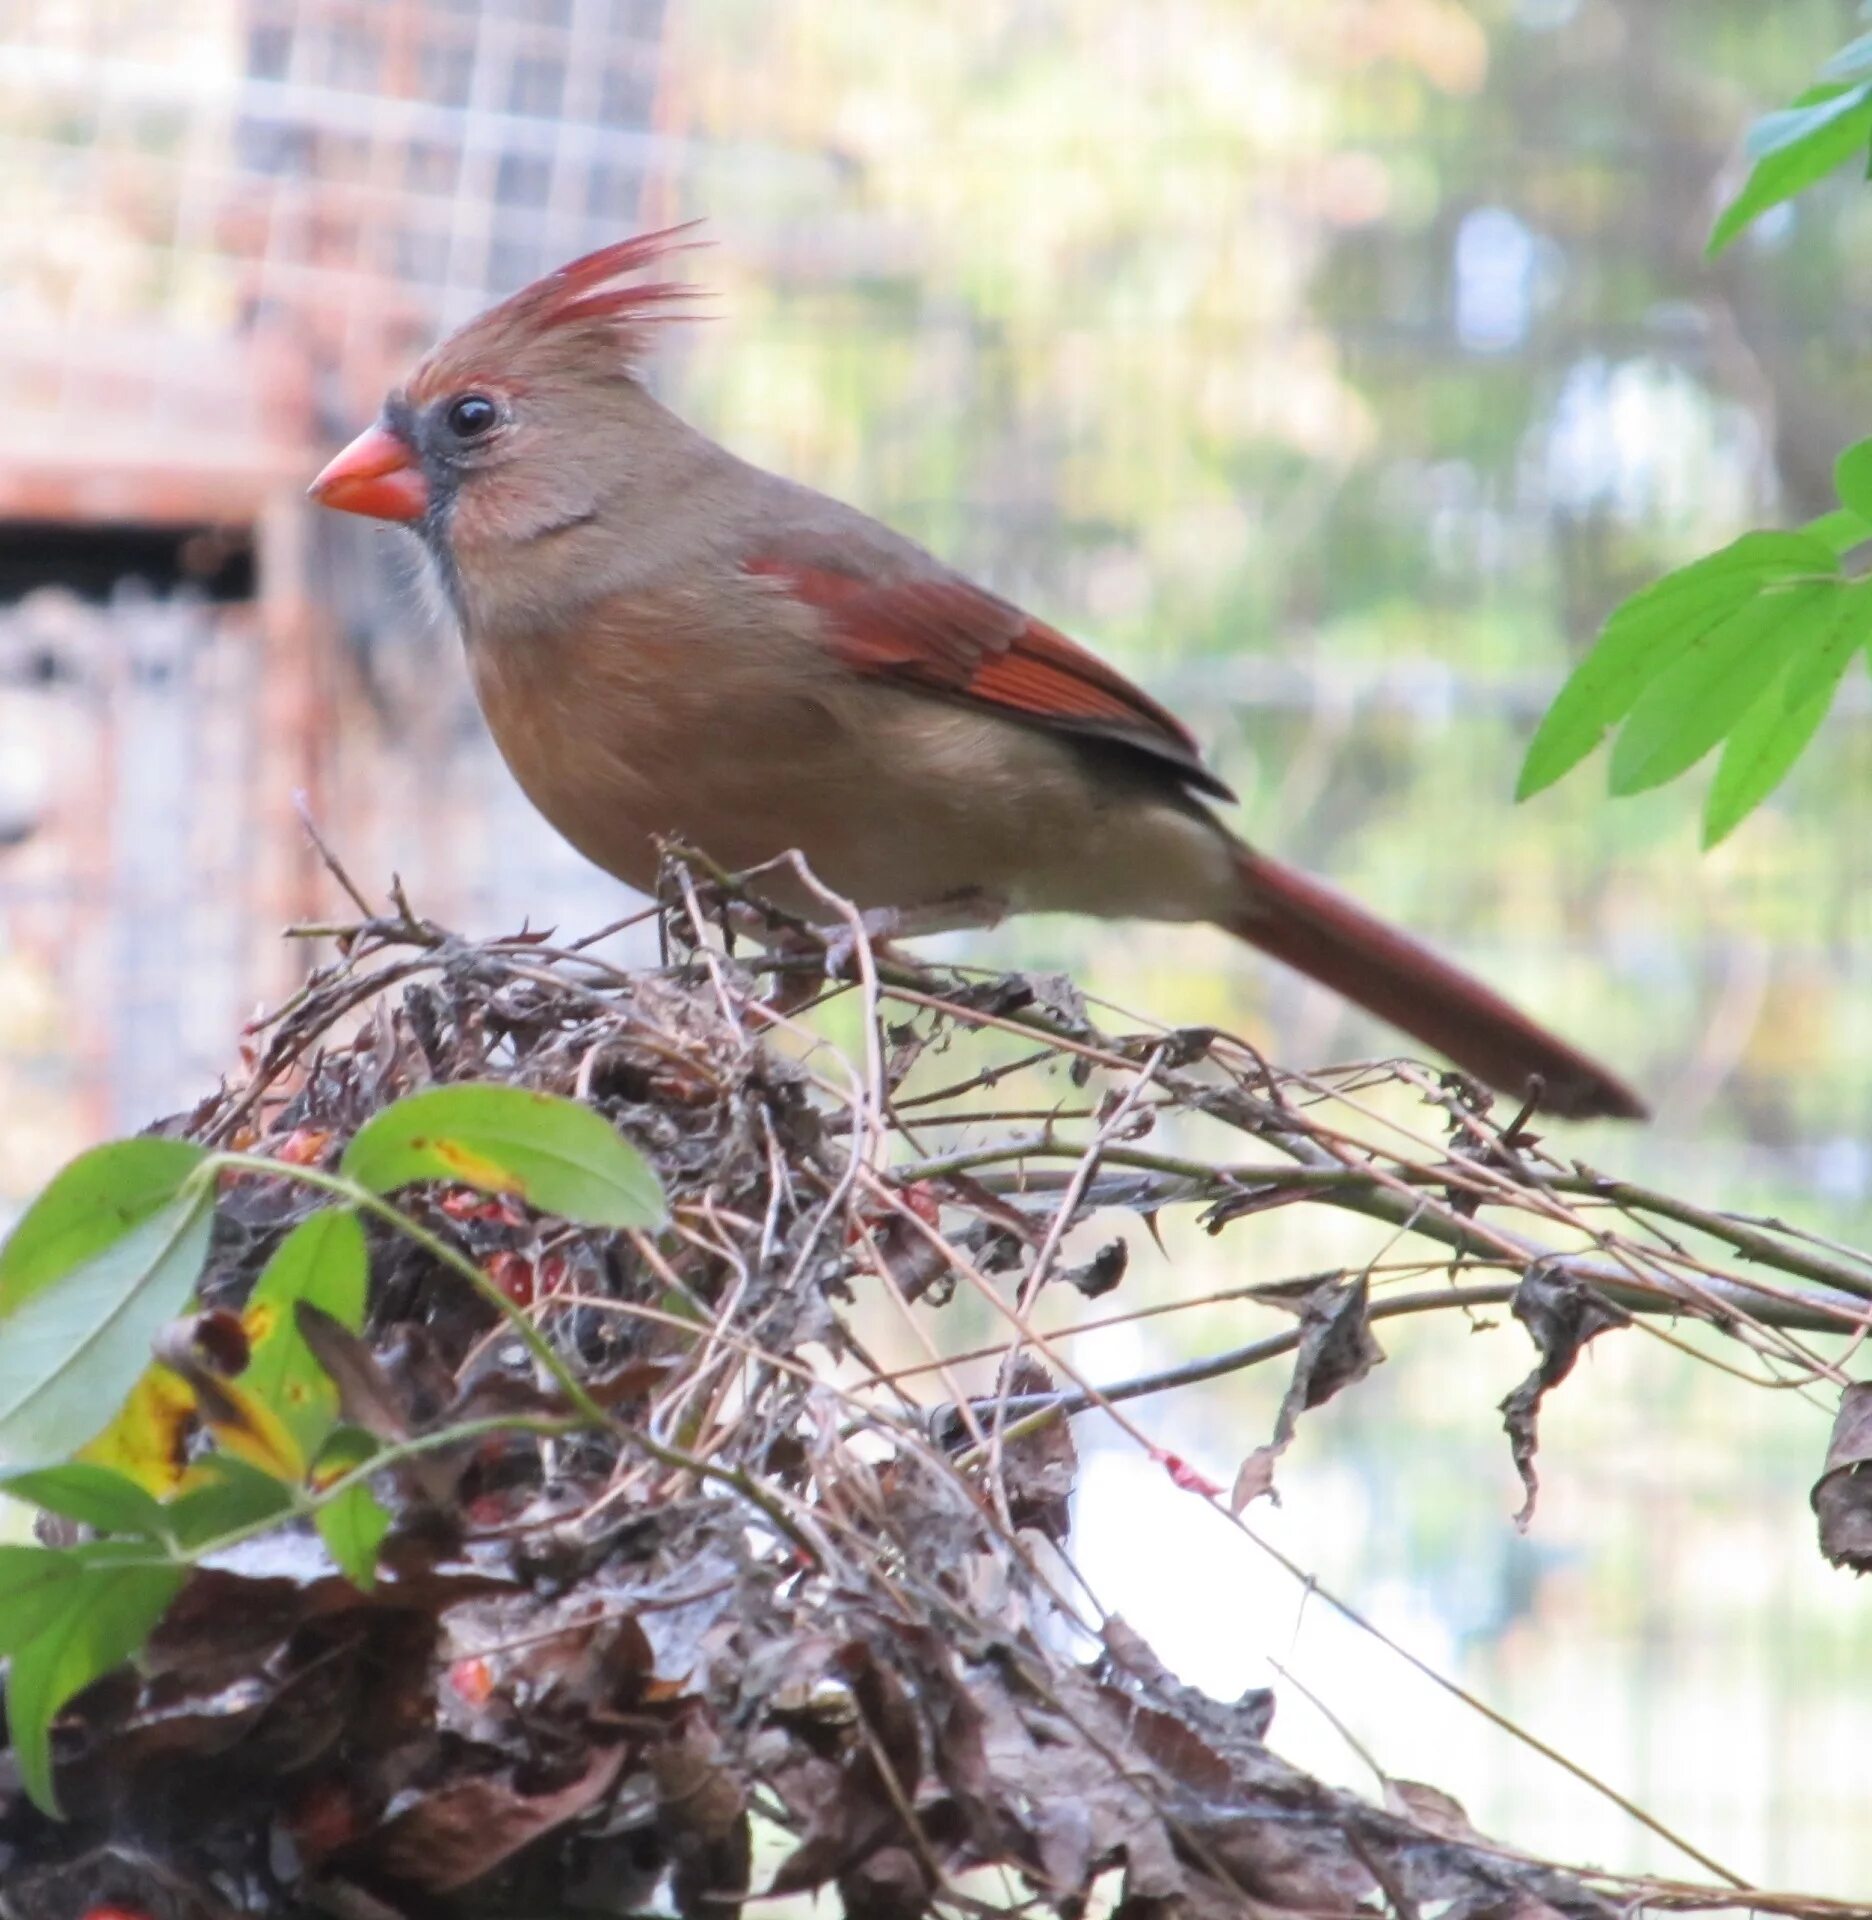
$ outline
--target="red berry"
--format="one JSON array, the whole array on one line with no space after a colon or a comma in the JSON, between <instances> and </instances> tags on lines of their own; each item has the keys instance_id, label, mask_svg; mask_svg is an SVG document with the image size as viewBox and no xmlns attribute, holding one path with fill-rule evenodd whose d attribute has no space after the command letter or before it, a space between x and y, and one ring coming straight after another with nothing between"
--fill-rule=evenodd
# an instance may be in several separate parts
<instances>
[{"instance_id":1,"label":"red berry","mask_svg":"<svg viewBox=\"0 0 1872 1920\"><path fill-rule=\"evenodd\" d=\"M301 1853L314 1860L322 1859L356 1837L360 1823L357 1807L345 1786L337 1780L322 1779L311 1782L299 1793L285 1813L285 1826Z\"/></svg>"},{"instance_id":2,"label":"red berry","mask_svg":"<svg viewBox=\"0 0 1872 1920\"><path fill-rule=\"evenodd\" d=\"M455 1692L472 1706L478 1707L484 1705L494 1691L493 1673L486 1660L478 1657L469 1657L456 1662L449 1669L448 1678Z\"/></svg>"},{"instance_id":3,"label":"red berry","mask_svg":"<svg viewBox=\"0 0 1872 1920\"><path fill-rule=\"evenodd\" d=\"M444 1213L456 1220L482 1222L506 1222L508 1217L502 1201L485 1196L476 1189L457 1187L444 1194L439 1203Z\"/></svg>"},{"instance_id":4,"label":"red berry","mask_svg":"<svg viewBox=\"0 0 1872 1920\"><path fill-rule=\"evenodd\" d=\"M301 1127L293 1131L274 1151L273 1157L286 1164L301 1166L315 1165L324 1157L332 1139L330 1130Z\"/></svg>"},{"instance_id":5,"label":"red berry","mask_svg":"<svg viewBox=\"0 0 1872 1920\"><path fill-rule=\"evenodd\" d=\"M466 1504L466 1516L471 1526L478 1529L491 1530L503 1526L510 1517L516 1503L503 1494L491 1493L478 1496Z\"/></svg>"},{"instance_id":6,"label":"red berry","mask_svg":"<svg viewBox=\"0 0 1872 1920\"><path fill-rule=\"evenodd\" d=\"M533 1264L522 1255L509 1251L499 1251L491 1256L485 1269L489 1277L505 1297L517 1307L525 1308L533 1304L536 1288L536 1276Z\"/></svg>"},{"instance_id":7,"label":"red berry","mask_svg":"<svg viewBox=\"0 0 1872 1920\"><path fill-rule=\"evenodd\" d=\"M914 1182L900 1189L900 1197L910 1212L927 1225L935 1228L940 1223L941 1201L930 1182Z\"/></svg>"}]
</instances>

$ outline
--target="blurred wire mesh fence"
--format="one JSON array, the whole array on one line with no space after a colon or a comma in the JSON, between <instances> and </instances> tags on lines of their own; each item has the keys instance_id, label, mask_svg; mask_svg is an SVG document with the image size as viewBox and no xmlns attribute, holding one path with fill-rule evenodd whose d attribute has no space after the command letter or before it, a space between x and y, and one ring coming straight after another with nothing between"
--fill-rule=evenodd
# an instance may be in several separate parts
<instances>
[{"instance_id":1,"label":"blurred wire mesh fence","mask_svg":"<svg viewBox=\"0 0 1872 1920\"><path fill-rule=\"evenodd\" d=\"M1507 806L1519 745L1544 695L1620 593L1754 516L1816 511L1835 450L1865 425L1866 196L1843 183L1707 269L1699 247L1743 122L1806 78L1857 17L1844 0L1321 0L981 0L967 7L770 0L17 0L0 15L0 395L0 1196L19 1197L76 1146L206 1092L248 1007L288 980L274 926L330 904L292 804L298 790L367 884L402 869L436 917L478 930L607 919L617 894L534 822L487 750L448 640L426 624L396 540L309 518L301 485L434 331L559 260L636 227L707 213L714 321L673 338L658 380L738 450L857 500L1107 650L1198 720L1259 834L1445 943L1620 1064L1661 1103L1659 1126L1615 1151L1652 1181L1852 1230L1872 1185L1864 1090L1872 1063L1872 850L1852 823L1872 742L1853 702L1778 804L1705 863L1680 794L1606 807L1589 770L1525 813ZM1584 1728L1611 1771L1685 1821L1747 1822L1761 1878L1843 1884L1872 1860L1841 1824L1865 1762L1834 1761L1826 1798L1782 1805L1769 1791L1805 1751L1839 1751L1843 1643L1812 1569L1776 1574L1745 1629L1672 1550L1656 1608L1610 1603L1587 1643L1531 1635L1565 1572L1454 1522L1434 1548L1416 1530L1364 1532L1372 1576L1426 1586L1467 1650L1535 1719L1595 1696L1581 1676L1614 1672L1631 1722ZM998 955L1065 964L1153 1014L1238 1028L1295 1065L1370 1049L1323 998L1188 939L1050 925L998 936ZM1684 1399L1636 1477L1684 1543L1757 1526L1757 1495L1806 1445L1781 1425L1710 1486L1696 1478L1727 1417ZM1690 1766L1692 1706L1760 1701L1678 1657L1699 1633L1779 1690L1726 1784ZM1399 1388L1377 1390L1455 1489L1487 1448ZM1798 1671L1760 1653L1763 1616L1818 1650ZM1563 1561L1596 1522L1560 1493L1548 1508ZM1381 1458L1359 1468L1357 1499L1402 1498ZM1660 1549L1637 1529L1619 1577ZM1482 1555L1491 1598L1458 1602Z\"/></svg>"}]
</instances>

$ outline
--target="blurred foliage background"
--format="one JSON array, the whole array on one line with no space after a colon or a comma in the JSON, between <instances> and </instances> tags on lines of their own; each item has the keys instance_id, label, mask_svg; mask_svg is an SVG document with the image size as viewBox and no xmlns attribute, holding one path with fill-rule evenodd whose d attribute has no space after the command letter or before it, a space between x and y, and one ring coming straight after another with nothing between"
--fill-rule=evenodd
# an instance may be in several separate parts
<instances>
[{"instance_id":1,"label":"blurred foliage background","mask_svg":"<svg viewBox=\"0 0 1872 1920\"><path fill-rule=\"evenodd\" d=\"M192 1098L229 1064L237 1018L288 976L272 927L334 903L305 856L288 798L298 785L366 885L399 868L425 910L477 929L610 918L617 894L534 823L483 742L449 639L426 626L393 537L309 519L297 490L420 341L538 271L635 226L706 213L709 322L669 332L659 386L738 451L860 503L1112 655L1197 724L1258 838L1452 949L1653 1095L1654 1127L1578 1134L1579 1153L1699 1199L1867 1238L1872 853L1857 829L1872 743L1861 675L1786 788L1708 859L1681 792L1606 805L1597 764L1517 810L1514 773L1533 722L1612 604L1741 528L1824 512L1835 454L1866 430L1870 194L1843 178L1767 218L1713 266L1701 251L1752 115L1789 97L1854 27L1841 0L866 0L210 0L14 0L0 19L0 344L13 423L0 474L0 1185L17 1200L78 1144ZM1866 1633L1849 1586L1817 1560L1806 1505L1831 1410L1793 1395L1750 1394L1650 1342L1602 1343L1546 1416L1545 1502L1527 1538L1492 1405L1527 1366L1523 1335L1399 1334L1382 1374L1303 1429L1267 1533L1390 1630L1755 1879L1850 1894L1872 1875ZM1092 1582L1194 1679L1226 1693L1290 1666L1394 1773L1438 1781L1502 1839L1616 1865L1675 1865L1655 1840L1361 1641L1117 1456L1094 1459L1080 1522ZM1153 1016L1230 1025L1292 1063L1385 1044L1327 999L1200 934L1039 921L972 951L1055 968ZM1368 1257L1370 1233L1279 1214L1161 1256L1135 1228L1134 1299ZM1248 1375L1152 1411L1167 1444L1221 1473L1266 1434L1280 1382ZM1237 1308L1100 1337L1098 1372L1246 1338ZM1283 1690L1276 1743L1322 1773L1370 1786L1360 1760L1298 1690Z\"/></svg>"}]
</instances>

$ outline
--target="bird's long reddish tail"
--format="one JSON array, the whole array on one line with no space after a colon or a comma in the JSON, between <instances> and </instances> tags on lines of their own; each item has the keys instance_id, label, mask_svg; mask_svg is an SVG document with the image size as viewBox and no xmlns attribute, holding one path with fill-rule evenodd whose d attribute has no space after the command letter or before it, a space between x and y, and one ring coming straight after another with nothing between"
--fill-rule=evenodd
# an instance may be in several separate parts
<instances>
[{"instance_id":1,"label":"bird's long reddish tail","mask_svg":"<svg viewBox=\"0 0 1872 1920\"><path fill-rule=\"evenodd\" d=\"M1525 1097L1537 1075L1542 1083L1540 1109L1569 1117L1645 1117L1644 1104L1616 1076L1532 1021L1496 993L1400 931L1378 920L1335 891L1280 863L1244 847L1238 858L1244 896L1239 911L1226 922L1227 930L1397 1027L1510 1098Z\"/></svg>"}]
</instances>

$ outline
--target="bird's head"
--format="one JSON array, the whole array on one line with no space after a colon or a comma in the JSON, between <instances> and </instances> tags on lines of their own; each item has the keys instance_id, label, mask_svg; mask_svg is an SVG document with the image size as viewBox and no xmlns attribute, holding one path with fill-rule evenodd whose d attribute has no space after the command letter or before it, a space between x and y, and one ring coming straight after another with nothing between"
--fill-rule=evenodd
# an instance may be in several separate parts
<instances>
[{"instance_id":1,"label":"bird's head","mask_svg":"<svg viewBox=\"0 0 1872 1920\"><path fill-rule=\"evenodd\" d=\"M669 279L629 279L692 243L688 225L651 233L593 252L540 279L473 319L437 345L386 399L378 419L330 462L310 485L310 496L330 508L407 525L420 536L448 578L460 567L585 523L647 463L638 427L652 432L659 412L637 379L649 328L694 290Z\"/></svg>"}]
</instances>

